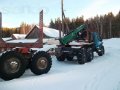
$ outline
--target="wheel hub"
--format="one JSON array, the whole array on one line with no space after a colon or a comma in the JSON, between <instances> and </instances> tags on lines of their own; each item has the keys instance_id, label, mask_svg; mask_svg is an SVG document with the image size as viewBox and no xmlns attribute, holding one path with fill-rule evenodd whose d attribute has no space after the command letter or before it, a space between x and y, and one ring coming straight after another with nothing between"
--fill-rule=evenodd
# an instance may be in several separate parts
<instances>
[{"instance_id":1,"label":"wheel hub","mask_svg":"<svg viewBox=\"0 0 120 90\"><path fill-rule=\"evenodd\" d=\"M38 69L46 69L47 67L47 59L44 57L40 58L39 59L37 62L37 65Z\"/></svg>"},{"instance_id":2,"label":"wheel hub","mask_svg":"<svg viewBox=\"0 0 120 90\"><path fill-rule=\"evenodd\" d=\"M6 73L10 74L11 73L15 73L19 70L20 66L20 61L16 58L10 58L12 59L8 59L4 64L4 68L6 72Z\"/></svg>"},{"instance_id":3,"label":"wheel hub","mask_svg":"<svg viewBox=\"0 0 120 90\"><path fill-rule=\"evenodd\" d=\"M15 61L12 61L10 64L10 68L13 69L17 69L18 65L19 64Z\"/></svg>"}]
</instances>

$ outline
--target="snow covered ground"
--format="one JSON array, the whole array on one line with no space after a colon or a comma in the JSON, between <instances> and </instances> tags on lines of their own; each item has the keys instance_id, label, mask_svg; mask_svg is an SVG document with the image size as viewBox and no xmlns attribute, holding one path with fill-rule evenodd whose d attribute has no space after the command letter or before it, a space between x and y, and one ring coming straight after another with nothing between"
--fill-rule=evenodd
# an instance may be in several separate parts
<instances>
[{"instance_id":1,"label":"snow covered ground","mask_svg":"<svg viewBox=\"0 0 120 90\"><path fill-rule=\"evenodd\" d=\"M99 57L96 53L93 61L85 64L84 65L80 65L75 62L58 62L54 56L52 56L53 65L49 73L43 75L37 76L31 73L30 70L27 70L25 74L20 78L8 81L2 81L4 80L0 79L0 90L120 90L120 38L112 38L114 39L104 40L104 44L106 52L104 56L100 57ZM46 48L49 46L45 46ZM51 45L50 49L52 47ZM53 46L54 48L54 45Z\"/></svg>"}]
</instances>

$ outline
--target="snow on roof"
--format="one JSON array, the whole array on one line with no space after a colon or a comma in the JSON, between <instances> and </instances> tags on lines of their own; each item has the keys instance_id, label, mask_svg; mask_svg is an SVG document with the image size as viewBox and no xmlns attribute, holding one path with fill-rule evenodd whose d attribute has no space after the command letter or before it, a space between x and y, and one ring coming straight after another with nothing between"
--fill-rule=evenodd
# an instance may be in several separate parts
<instances>
[{"instance_id":1,"label":"snow on roof","mask_svg":"<svg viewBox=\"0 0 120 90\"><path fill-rule=\"evenodd\" d=\"M48 36L50 37L54 37L55 38L59 37L59 30L54 29L45 27L43 27L43 33Z\"/></svg>"},{"instance_id":2,"label":"snow on roof","mask_svg":"<svg viewBox=\"0 0 120 90\"><path fill-rule=\"evenodd\" d=\"M43 32L46 36L54 38L58 38L59 36L59 30L46 27L43 27ZM25 39L26 35L27 34L13 34L13 36L17 39ZM38 26L37 26L38 28L40 27ZM34 28L34 27L33 26L33 28Z\"/></svg>"},{"instance_id":3,"label":"snow on roof","mask_svg":"<svg viewBox=\"0 0 120 90\"><path fill-rule=\"evenodd\" d=\"M39 39L22 39L12 40L12 38L1 38L5 41L7 42L5 43L34 43ZM43 39L43 43L47 43L49 41L53 39Z\"/></svg>"},{"instance_id":4,"label":"snow on roof","mask_svg":"<svg viewBox=\"0 0 120 90\"><path fill-rule=\"evenodd\" d=\"M59 30L51 28L45 27L43 27L43 33L47 36L55 38L58 38L59 36ZM39 28L38 24L37 27ZM62 35L62 32L61 33Z\"/></svg>"},{"instance_id":5,"label":"snow on roof","mask_svg":"<svg viewBox=\"0 0 120 90\"><path fill-rule=\"evenodd\" d=\"M5 41L7 41L13 39L10 37L6 37L8 38L1 38Z\"/></svg>"},{"instance_id":6,"label":"snow on roof","mask_svg":"<svg viewBox=\"0 0 120 90\"><path fill-rule=\"evenodd\" d=\"M17 39L24 39L26 36L26 34L13 34L13 36Z\"/></svg>"},{"instance_id":7,"label":"snow on roof","mask_svg":"<svg viewBox=\"0 0 120 90\"><path fill-rule=\"evenodd\" d=\"M6 43L34 43L39 39L21 39L17 40L14 40L6 41Z\"/></svg>"}]
</instances>

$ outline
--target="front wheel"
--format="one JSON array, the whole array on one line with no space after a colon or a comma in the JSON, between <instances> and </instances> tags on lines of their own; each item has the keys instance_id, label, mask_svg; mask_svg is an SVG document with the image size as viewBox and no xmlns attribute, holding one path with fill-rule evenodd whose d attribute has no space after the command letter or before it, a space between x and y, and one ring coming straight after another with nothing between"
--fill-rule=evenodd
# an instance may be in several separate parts
<instances>
[{"instance_id":1,"label":"front wheel","mask_svg":"<svg viewBox=\"0 0 120 90\"><path fill-rule=\"evenodd\" d=\"M101 48L97 50L97 52L99 56L103 56L105 52L104 47L105 46L101 46Z\"/></svg>"},{"instance_id":2,"label":"front wheel","mask_svg":"<svg viewBox=\"0 0 120 90\"><path fill-rule=\"evenodd\" d=\"M41 52L37 52L32 58L32 60L30 64L30 69L34 74L39 75L47 73L50 69L52 64L52 62L51 58L49 54L43 51L39 51Z\"/></svg>"}]
</instances>

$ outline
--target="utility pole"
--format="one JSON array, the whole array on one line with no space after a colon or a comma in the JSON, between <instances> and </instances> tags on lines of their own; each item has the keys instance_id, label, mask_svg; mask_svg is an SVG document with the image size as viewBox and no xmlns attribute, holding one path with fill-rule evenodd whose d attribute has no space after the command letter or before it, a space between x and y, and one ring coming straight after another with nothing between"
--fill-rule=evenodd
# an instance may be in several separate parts
<instances>
[{"instance_id":1,"label":"utility pole","mask_svg":"<svg viewBox=\"0 0 120 90\"><path fill-rule=\"evenodd\" d=\"M61 0L61 6L62 18L62 27L63 37L64 35L64 15L63 4L63 0ZM61 37L61 30L60 32L60 39Z\"/></svg>"},{"instance_id":2,"label":"utility pole","mask_svg":"<svg viewBox=\"0 0 120 90\"><path fill-rule=\"evenodd\" d=\"M61 36L61 31L63 32L63 37L65 34L65 29L64 31L65 28L64 27L66 26L66 35L70 30L68 26L68 23L67 23L64 11L64 6L63 8L64 4L63 6L63 0L61 0L61 6L62 18L62 30L60 31L60 38Z\"/></svg>"},{"instance_id":3,"label":"utility pole","mask_svg":"<svg viewBox=\"0 0 120 90\"><path fill-rule=\"evenodd\" d=\"M40 41L42 48L43 46L43 10L42 10L39 15L39 25L40 33L39 34L41 38Z\"/></svg>"},{"instance_id":4,"label":"utility pole","mask_svg":"<svg viewBox=\"0 0 120 90\"><path fill-rule=\"evenodd\" d=\"M2 13L0 11L0 39L2 36Z\"/></svg>"}]
</instances>

